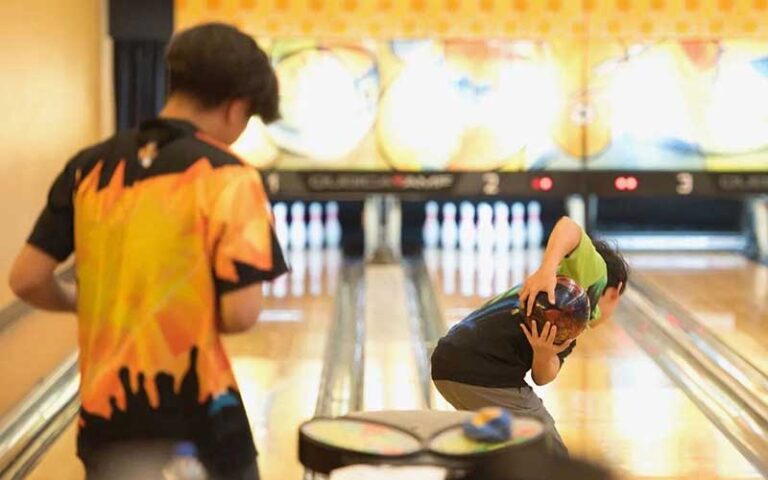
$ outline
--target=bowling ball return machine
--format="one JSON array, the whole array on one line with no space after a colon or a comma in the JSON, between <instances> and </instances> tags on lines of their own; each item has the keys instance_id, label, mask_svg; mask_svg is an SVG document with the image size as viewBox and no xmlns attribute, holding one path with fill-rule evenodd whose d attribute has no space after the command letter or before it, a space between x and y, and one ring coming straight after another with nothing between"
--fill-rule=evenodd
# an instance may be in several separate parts
<instances>
[{"instance_id":1,"label":"bowling ball return machine","mask_svg":"<svg viewBox=\"0 0 768 480\"><path fill-rule=\"evenodd\" d=\"M302 424L299 429L299 459L306 468L316 473L328 475L338 468L362 464L371 465L410 466L425 465L441 467L447 472L446 479L465 480L494 480L496 471L508 471L511 465L537 464L550 458L549 449L543 425L539 420L531 417L515 416L511 428L511 438L505 441L488 443L472 440L464 435L463 424L474 412L430 411L377 411L373 412L359 412L336 418L315 418Z\"/></svg>"}]
</instances>

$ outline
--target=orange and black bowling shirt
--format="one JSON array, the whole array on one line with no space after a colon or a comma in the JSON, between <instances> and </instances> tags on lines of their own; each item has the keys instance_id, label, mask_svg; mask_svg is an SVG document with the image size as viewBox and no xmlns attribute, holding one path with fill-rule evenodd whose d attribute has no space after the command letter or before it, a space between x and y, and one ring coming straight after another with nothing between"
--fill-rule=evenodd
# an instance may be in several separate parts
<instances>
[{"instance_id":1,"label":"orange and black bowling shirt","mask_svg":"<svg viewBox=\"0 0 768 480\"><path fill-rule=\"evenodd\" d=\"M165 438L195 440L205 463L222 472L252 464L256 452L237 384L217 331L217 308L219 295L259 282L270 280L288 271L273 229L270 207L258 172L185 121L161 119L144 123L138 130L121 132L105 142L82 151L71 160L52 186L46 205L28 241L62 262L74 252L78 287L79 336L82 403L78 450L84 461L101 446L125 440Z\"/></svg>"}]
</instances>

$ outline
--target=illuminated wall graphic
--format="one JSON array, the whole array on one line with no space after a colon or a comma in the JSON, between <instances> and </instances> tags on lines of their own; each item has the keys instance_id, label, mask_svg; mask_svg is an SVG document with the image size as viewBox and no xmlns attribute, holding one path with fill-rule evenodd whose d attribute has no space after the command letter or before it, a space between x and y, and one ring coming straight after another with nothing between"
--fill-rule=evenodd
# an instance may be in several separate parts
<instances>
[{"instance_id":1,"label":"illuminated wall graphic","mask_svg":"<svg viewBox=\"0 0 768 480\"><path fill-rule=\"evenodd\" d=\"M588 138L587 168L600 168L668 170L768 170L768 43L737 41L669 41L626 45L620 54L590 65L588 83L590 91L589 106L595 117L591 127L606 131L603 139L593 135Z\"/></svg>"},{"instance_id":2,"label":"illuminated wall graphic","mask_svg":"<svg viewBox=\"0 0 768 480\"><path fill-rule=\"evenodd\" d=\"M381 152L393 168L401 170L517 170L550 166L560 155L550 133L560 102L556 73L547 45L531 42L487 41L426 41L418 48L409 42L390 42L390 47L398 61L395 74L381 97L381 109L377 124L377 135ZM578 159L560 164L562 168L578 168Z\"/></svg>"},{"instance_id":3,"label":"illuminated wall graphic","mask_svg":"<svg viewBox=\"0 0 768 480\"><path fill-rule=\"evenodd\" d=\"M234 147L246 160L263 168L431 171L439 170L466 171L490 170L515 171L534 169L581 169L582 124L562 124L562 111L570 90L578 91L578 73L570 51L545 42L521 41L448 41L414 40L368 41L355 44L309 40L271 40L259 42L269 51L278 72L281 88L281 120L267 127L255 118ZM560 56L571 60L558 62Z\"/></svg>"},{"instance_id":4,"label":"illuminated wall graphic","mask_svg":"<svg viewBox=\"0 0 768 480\"><path fill-rule=\"evenodd\" d=\"M281 54L272 56L279 76L282 97L281 110L281 120L269 127L269 134L280 147L292 154L311 158L319 162L329 162L345 158L356 149L373 127L378 107L379 81L377 65L372 53L364 47L322 46L291 48L290 42L276 42L272 48Z\"/></svg>"},{"instance_id":5,"label":"illuminated wall graphic","mask_svg":"<svg viewBox=\"0 0 768 480\"><path fill-rule=\"evenodd\" d=\"M176 29L210 21L228 21L254 36L269 50L281 78L283 120L267 129L255 119L236 147L248 161L265 168L300 169L517 171L522 170L619 169L768 170L768 20L768 0L175 0Z\"/></svg>"},{"instance_id":6,"label":"illuminated wall graphic","mask_svg":"<svg viewBox=\"0 0 768 480\"><path fill-rule=\"evenodd\" d=\"M321 42L310 40L274 40L259 42L268 48L279 78L281 95L280 113L281 119L267 127L257 120L253 120L234 148L250 162L263 167L296 168L333 168L376 169L386 168L377 157L376 147L372 132L379 106L380 87L378 66L374 54L376 44Z\"/></svg>"},{"instance_id":7,"label":"illuminated wall graphic","mask_svg":"<svg viewBox=\"0 0 768 480\"><path fill-rule=\"evenodd\" d=\"M587 45L572 41L507 41L407 40L350 42L295 40L261 41L273 58L281 83L281 120L265 128L256 118L234 148L250 162L263 168L428 171L505 171L594 169L701 170L768 170L768 42L742 41L666 41L639 43L597 40Z\"/></svg>"}]
</instances>

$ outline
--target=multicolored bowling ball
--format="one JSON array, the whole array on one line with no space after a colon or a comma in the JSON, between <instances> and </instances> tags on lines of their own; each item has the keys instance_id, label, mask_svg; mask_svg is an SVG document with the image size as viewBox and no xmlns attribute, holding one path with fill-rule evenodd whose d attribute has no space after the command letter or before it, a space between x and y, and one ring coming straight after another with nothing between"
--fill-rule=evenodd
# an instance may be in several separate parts
<instances>
[{"instance_id":1,"label":"multicolored bowling ball","mask_svg":"<svg viewBox=\"0 0 768 480\"><path fill-rule=\"evenodd\" d=\"M569 339L578 337L586 327L591 315L590 301L586 291L572 279L558 274L555 290L555 304L549 302L546 292L542 292L537 295L532 314L524 320L530 330L530 320L536 320L539 334L547 320L558 328L554 342L559 344Z\"/></svg>"}]
</instances>

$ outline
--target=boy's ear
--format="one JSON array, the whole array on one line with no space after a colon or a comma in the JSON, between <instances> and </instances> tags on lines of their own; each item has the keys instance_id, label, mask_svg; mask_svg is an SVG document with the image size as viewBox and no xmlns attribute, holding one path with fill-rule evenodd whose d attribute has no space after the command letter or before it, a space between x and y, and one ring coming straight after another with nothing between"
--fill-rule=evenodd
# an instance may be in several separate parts
<instances>
[{"instance_id":1,"label":"boy's ear","mask_svg":"<svg viewBox=\"0 0 768 480\"><path fill-rule=\"evenodd\" d=\"M227 121L229 124L241 122L243 117L247 117L249 103L247 99L241 98L235 98L227 101L224 108Z\"/></svg>"},{"instance_id":2,"label":"boy's ear","mask_svg":"<svg viewBox=\"0 0 768 480\"><path fill-rule=\"evenodd\" d=\"M622 284L620 282L616 287L610 286L605 288L603 295L607 297L608 299L613 300L617 299L620 295L620 292Z\"/></svg>"}]
</instances>

